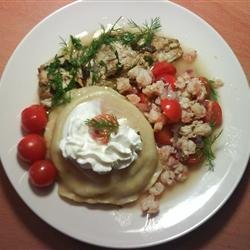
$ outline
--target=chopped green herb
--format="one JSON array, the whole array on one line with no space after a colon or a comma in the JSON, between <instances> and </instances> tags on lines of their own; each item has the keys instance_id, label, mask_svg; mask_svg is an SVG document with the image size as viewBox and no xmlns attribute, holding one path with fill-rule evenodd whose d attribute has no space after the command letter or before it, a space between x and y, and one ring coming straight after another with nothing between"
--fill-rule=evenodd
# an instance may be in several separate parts
<instances>
[{"instance_id":1,"label":"chopped green herb","mask_svg":"<svg viewBox=\"0 0 250 250\"><path fill-rule=\"evenodd\" d=\"M138 40L138 36L136 34L129 32L123 32L125 33L121 33L120 36L119 40L120 40L122 44L127 45L128 45L132 46L136 44Z\"/></svg>"},{"instance_id":2,"label":"chopped green herb","mask_svg":"<svg viewBox=\"0 0 250 250\"><path fill-rule=\"evenodd\" d=\"M214 135L212 133L212 135L208 137L203 139L203 146L202 151L207 161L209 166L209 170L213 170L214 169L214 165L213 162L215 158L215 155L212 149L212 147L215 142L220 136L221 135L223 130L221 130L218 134Z\"/></svg>"},{"instance_id":3,"label":"chopped green herb","mask_svg":"<svg viewBox=\"0 0 250 250\"><path fill-rule=\"evenodd\" d=\"M72 45L74 48L74 49L79 50L80 50L84 47L83 46L80 39L78 38L76 38L71 35L70 36L70 41Z\"/></svg>"},{"instance_id":4,"label":"chopped green herb","mask_svg":"<svg viewBox=\"0 0 250 250\"><path fill-rule=\"evenodd\" d=\"M75 78L76 72L77 71L71 70L70 71L72 74L71 79L68 85L64 89L63 84L63 79L61 71L62 67L63 68L58 56L56 55L54 59L47 67L48 76L49 82L51 89L52 94L53 92L52 102L52 106L56 106L66 102L70 102L70 97L65 93L72 89L76 86L74 78ZM70 67L70 66L69 62L64 62L64 67Z\"/></svg>"},{"instance_id":5,"label":"chopped green herb","mask_svg":"<svg viewBox=\"0 0 250 250\"><path fill-rule=\"evenodd\" d=\"M214 86L213 87L214 81L212 80L208 80L208 82L210 89L210 95L211 99L216 100L218 100L218 93Z\"/></svg>"},{"instance_id":6,"label":"chopped green herb","mask_svg":"<svg viewBox=\"0 0 250 250\"><path fill-rule=\"evenodd\" d=\"M150 67L152 65L154 61L152 57L153 56L146 55L145 57L144 55L144 59L148 64Z\"/></svg>"}]
</instances>

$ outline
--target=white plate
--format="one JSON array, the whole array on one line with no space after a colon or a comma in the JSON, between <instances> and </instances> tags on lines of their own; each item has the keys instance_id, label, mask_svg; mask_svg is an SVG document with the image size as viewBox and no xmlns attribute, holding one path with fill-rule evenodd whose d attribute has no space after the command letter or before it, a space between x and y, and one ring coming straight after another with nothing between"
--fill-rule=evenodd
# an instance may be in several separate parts
<instances>
[{"instance_id":1,"label":"white plate","mask_svg":"<svg viewBox=\"0 0 250 250\"><path fill-rule=\"evenodd\" d=\"M1 115L0 130L1 141L0 150L2 162L9 179L18 193L27 205L40 217L49 224L64 233L82 241L108 247L119 247L123 248L147 246L169 241L191 231L209 218L223 205L235 188L242 176L248 160L250 147L250 125L249 108L250 98L247 80L237 59L229 47L216 31L200 18L189 11L170 2L75 2L54 13L37 25L21 42L10 59L2 76L0 92L0 111ZM20 128L20 113L22 109L36 101L37 85L37 67L56 53L59 47L59 36L66 38L71 34L78 34L84 30L94 31L100 23L105 24L114 22L120 16L131 18L140 23L152 17L160 16L163 30L177 38L185 45L196 49L209 75L222 78L226 85L220 91L224 117L224 131L217 148L214 172L208 171L205 166L197 172L183 185L168 193L161 204L161 212L157 217L150 219L141 216L139 207L109 210L98 207L74 206L61 200L58 196L55 188L47 194L36 194L28 184L27 173L19 164L16 157L16 145L22 135Z\"/></svg>"}]
</instances>

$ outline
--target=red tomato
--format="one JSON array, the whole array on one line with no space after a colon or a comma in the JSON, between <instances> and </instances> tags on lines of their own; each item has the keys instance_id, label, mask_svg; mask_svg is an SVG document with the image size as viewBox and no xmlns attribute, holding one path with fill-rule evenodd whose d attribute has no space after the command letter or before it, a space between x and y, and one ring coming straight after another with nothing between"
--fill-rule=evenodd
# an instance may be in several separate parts
<instances>
[{"instance_id":1,"label":"red tomato","mask_svg":"<svg viewBox=\"0 0 250 250\"><path fill-rule=\"evenodd\" d=\"M39 135L35 134L29 134L21 139L21 140L18 144L18 154L21 159L29 163L33 163L35 161L44 159L46 154L46 144L44 138Z\"/></svg>"},{"instance_id":2,"label":"red tomato","mask_svg":"<svg viewBox=\"0 0 250 250\"><path fill-rule=\"evenodd\" d=\"M48 120L46 112L43 106L41 105L31 105L31 106L23 110L21 116L21 120L23 129L27 132L32 133L42 133L44 130L46 126Z\"/></svg>"},{"instance_id":3,"label":"red tomato","mask_svg":"<svg viewBox=\"0 0 250 250\"><path fill-rule=\"evenodd\" d=\"M201 154L195 154L189 155L189 156L185 161L184 163L188 166L195 166L203 162L204 160L204 155L200 153Z\"/></svg>"},{"instance_id":4,"label":"red tomato","mask_svg":"<svg viewBox=\"0 0 250 250\"><path fill-rule=\"evenodd\" d=\"M217 128L218 127L222 124L222 111L220 106L218 102L216 101L212 101L206 100L205 104L207 111L205 119L206 122L214 124Z\"/></svg>"},{"instance_id":5,"label":"red tomato","mask_svg":"<svg viewBox=\"0 0 250 250\"><path fill-rule=\"evenodd\" d=\"M156 142L158 146L166 145L170 145L172 144L171 139L173 136L173 135L169 128L167 127L165 127L161 130L154 133L156 134L154 134Z\"/></svg>"},{"instance_id":6,"label":"red tomato","mask_svg":"<svg viewBox=\"0 0 250 250\"><path fill-rule=\"evenodd\" d=\"M29 170L29 177L32 184L37 187L46 187L54 183L55 180L57 175L57 170L51 161L47 160L40 160L42 161L37 161L32 164Z\"/></svg>"},{"instance_id":7,"label":"red tomato","mask_svg":"<svg viewBox=\"0 0 250 250\"><path fill-rule=\"evenodd\" d=\"M171 64L165 61L161 62L156 62L153 67L152 70L152 72L154 76L156 79L162 76L167 74L174 75L176 74L176 68Z\"/></svg>"},{"instance_id":8,"label":"red tomato","mask_svg":"<svg viewBox=\"0 0 250 250\"><path fill-rule=\"evenodd\" d=\"M149 102L148 98L145 94L141 93L138 94L138 95L140 98L140 103L147 104L149 104Z\"/></svg>"},{"instance_id":9,"label":"red tomato","mask_svg":"<svg viewBox=\"0 0 250 250\"><path fill-rule=\"evenodd\" d=\"M161 106L163 113L167 118L168 122L173 123L179 122L181 118L182 110L180 105L179 102L173 99L162 99L161 102Z\"/></svg>"},{"instance_id":10,"label":"red tomato","mask_svg":"<svg viewBox=\"0 0 250 250\"><path fill-rule=\"evenodd\" d=\"M165 83L170 85L174 91L175 89L175 87L176 77L172 75L168 74L161 76L161 78Z\"/></svg>"}]
</instances>

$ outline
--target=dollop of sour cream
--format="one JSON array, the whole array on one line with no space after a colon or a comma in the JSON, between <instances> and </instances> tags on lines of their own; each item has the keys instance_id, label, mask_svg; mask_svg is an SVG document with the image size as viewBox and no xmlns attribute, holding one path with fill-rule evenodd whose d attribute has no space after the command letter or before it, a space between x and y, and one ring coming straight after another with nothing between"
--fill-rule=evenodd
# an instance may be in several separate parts
<instances>
[{"instance_id":1,"label":"dollop of sour cream","mask_svg":"<svg viewBox=\"0 0 250 250\"><path fill-rule=\"evenodd\" d=\"M74 108L66 120L63 130L63 135L59 146L62 153L63 157L71 160L78 166L84 169L91 169L100 174L108 173L113 169L123 169L127 167L138 158L138 154L142 147L142 142L140 137L135 130L128 126L126 118L118 119L119 127L118 132L110 134L110 141L106 144L101 144L92 138L89 132L89 128L85 123L86 119L90 119L102 113L101 110L101 103L97 100L92 100L92 101L81 103Z\"/></svg>"}]
</instances>

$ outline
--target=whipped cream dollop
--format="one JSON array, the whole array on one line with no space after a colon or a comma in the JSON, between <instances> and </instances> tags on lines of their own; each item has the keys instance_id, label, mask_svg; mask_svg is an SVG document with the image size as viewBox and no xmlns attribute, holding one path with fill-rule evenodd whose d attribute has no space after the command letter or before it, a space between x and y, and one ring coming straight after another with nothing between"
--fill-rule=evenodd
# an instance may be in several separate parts
<instances>
[{"instance_id":1,"label":"whipped cream dollop","mask_svg":"<svg viewBox=\"0 0 250 250\"><path fill-rule=\"evenodd\" d=\"M59 146L62 153L63 157L71 160L80 167L84 169L91 169L96 172L101 174L109 172L113 169L123 169L127 167L138 158L138 154L142 147L142 142L140 136L135 130L128 126L127 120L123 118L118 119L119 127L117 133L111 133L108 144L101 144L94 140L89 132L89 128L85 123L86 119L91 119L96 116L101 114L101 103L97 100L93 100L91 101L82 103L77 105L71 112L66 120L63 130L63 135Z\"/></svg>"}]
</instances>

